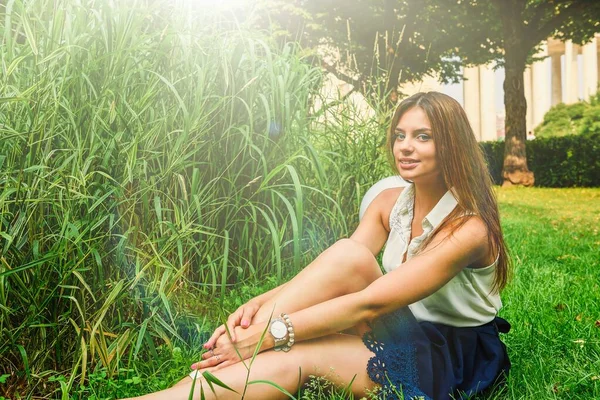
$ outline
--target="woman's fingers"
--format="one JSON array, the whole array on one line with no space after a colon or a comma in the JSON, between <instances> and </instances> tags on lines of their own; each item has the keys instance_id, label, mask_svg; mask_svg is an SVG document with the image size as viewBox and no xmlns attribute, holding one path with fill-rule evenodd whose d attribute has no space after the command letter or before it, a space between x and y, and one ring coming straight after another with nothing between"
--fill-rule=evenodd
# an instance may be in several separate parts
<instances>
[{"instance_id":1,"label":"woman's fingers","mask_svg":"<svg viewBox=\"0 0 600 400\"><path fill-rule=\"evenodd\" d=\"M214 357L215 355L214 351L211 348L211 350L206 352L201 355L201 359L205 360L211 357Z\"/></svg>"},{"instance_id":2,"label":"woman's fingers","mask_svg":"<svg viewBox=\"0 0 600 400\"><path fill-rule=\"evenodd\" d=\"M236 341L236 339L234 331L235 327L239 325L242 314L241 310L239 309L231 315L228 319L227 324L228 329L231 339L232 343Z\"/></svg>"},{"instance_id":3,"label":"woman's fingers","mask_svg":"<svg viewBox=\"0 0 600 400\"><path fill-rule=\"evenodd\" d=\"M254 316L260 307L252 303L246 303L238 308L234 313L229 316L225 325L218 327L208 341L204 344L204 348L209 349L214 347L218 338L228 330L231 337L231 341L234 342L236 341L235 329L238 325L245 329L249 327Z\"/></svg>"},{"instance_id":4,"label":"woman's fingers","mask_svg":"<svg viewBox=\"0 0 600 400\"><path fill-rule=\"evenodd\" d=\"M209 354L209 357L191 365L192 370L198 370L213 367L219 364L223 361L223 357L220 355L210 356ZM204 354L203 357L204 359Z\"/></svg>"},{"instance_id":5,"label":"woman's fingers","mask_svg":"<svg viewBox=\"0 0 600 400\"><path fill-rule=\"evenodd\" d=\"M236 363L238 361L230 361L228 360L223 362L213 367L209 367L207 370L207 371L213 373L211 372L217 371L230 365L232 365Z\"/></svg>"},{"instance_id":6,"label":"woman's fingers","mask_svg":"<svg viewBox=\"0 0 600 400\"><path fill-rule=\"evenodd\" d=\"M216 343L217 339L226 331L224 325L222 325L215 329L215 330L213 334L209 339L204 345L204 348L209 349L213 348Z\"/></svg>"},{"instance_id":7,"label":"woman's fingers","mask_svg":"<svg viewBox=\"0 0 600 400\"><path fill-rule=\"evenodd\" d=\"M249 327L254 316L258 310L258 307L250 306L252 305L248 305L243 308L242 313L240 327L245 328Z\"/></svg>"},{"instance_id":8,"label":"woman's fingers","mask_svg":"<svg viewBox=\"0 0 600 400\"><path fill-rule=\"evenodd\" d=\"M239 357L233 348L227 350L223 353L221 353L217 350L213 352L206 352L201 356L202 360L198 362L191 365L191 370L206 370L210 371L222 368L240 361Z\"/></svg>"},{"instance_id":9,"label":"woman's fingers","mask_svg":"<svg viewBox=\"0 0 600 400\"><path fill-rule=\"evenodd\" d=\"M195 364L191 367L196 371L197 371L197 377L203 376L202 375L202 373L206 372L210 372L210 373L214 372L231 365L235 364L238 361L231 361L227 360L220 363L214 366L205 368L194 368Z\"/></svg>"}]
</instances>

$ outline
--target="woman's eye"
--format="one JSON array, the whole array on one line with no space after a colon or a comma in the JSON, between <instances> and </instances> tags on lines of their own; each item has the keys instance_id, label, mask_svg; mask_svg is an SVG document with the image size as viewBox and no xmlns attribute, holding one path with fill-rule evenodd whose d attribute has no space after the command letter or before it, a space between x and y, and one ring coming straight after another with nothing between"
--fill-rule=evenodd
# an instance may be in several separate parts
<instances>
[{"instance_id":1,"label":"woman's eye","mask_svg":"<svg viewBox=\"0 0 600 400\"><path fill-rule=\"evenodd\" d=\"M419 134L417 137L418 140L423 141L427 141L431 139L431 137L429 135L425 134Z\"/></svg>"},{"instance_id":2,"label":"woman's eye","mask_svg":"<svg viewBox=\"0 0 600 400\"><path fill-rule=\"evenodd\" d=\"M396 140L400 140L400 141L405 139L405 134L403 133L396 133Z\"/></svg>"}]
</instances>

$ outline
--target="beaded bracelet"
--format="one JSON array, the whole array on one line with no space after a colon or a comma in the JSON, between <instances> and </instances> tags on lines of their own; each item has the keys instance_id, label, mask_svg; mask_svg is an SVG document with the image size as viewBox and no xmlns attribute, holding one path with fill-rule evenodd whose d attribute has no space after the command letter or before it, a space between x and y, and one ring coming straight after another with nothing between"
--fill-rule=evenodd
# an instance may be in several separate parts
<instances>
[{"instance_id":1,"label":"beaded bracelet","mask_svg":"<svg viewBox=\"0 0 600 400\"><path fill-rule=\"evenodd\" d=\"M281 350L285 352L289 352L294 344L295 342L295 335L293 325L288 315L284 313L281 313L281 318L283 319L287 326L288 332L288 342L283 346L282 346Z\"/></svg>"}]
</instances>

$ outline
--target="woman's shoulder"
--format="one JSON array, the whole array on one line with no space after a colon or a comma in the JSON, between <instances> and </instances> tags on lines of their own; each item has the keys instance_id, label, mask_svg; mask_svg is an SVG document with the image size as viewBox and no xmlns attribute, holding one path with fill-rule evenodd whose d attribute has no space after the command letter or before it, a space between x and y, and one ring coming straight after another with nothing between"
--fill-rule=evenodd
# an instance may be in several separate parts
<instances>
[{"instance_id":1,"label":"woman's shoulder","mask_svg":"<svg viewBox=\"0 0 600 400\"><path fill-rule=\"evenodd\" d=\"M400 196L405 189L403 186L399 188L394 188L386 189L379 193L372 203L370 207L372 207L380 217L383 224L387 231L389 232L390 230L389 222L392 211Z\"/></svg>"},{"instance_id":2,"label":"woman's shoulder","mask_svg":"<svg viewBox=\"0 0 600 400\"><path fill-rule=\"evenodd\" d=\"M405 187L409 185L409 182L405 181L399 176L395 175L380 180L370 187L364 195L361 202L359 213L359 218L362 219L367 209L374 201L377 198L385 191L392 190L391 194L388 192L383 198L392 201L387 197L397 198L401 192L401 190L397 190ZM383 200L384 204L387 201ZM381 202L382 198L378 200Z\"/></svg>"},{"instance_id":3,"label":"woman's shoulder","mask_svg":"<svg viewBox=\"0 0 600 400\"><path fill-rule=\"evenodd\" d=\"M383 190L375 199L374 201L382 211L386 211L389 213L392 209L398 200L403 191L407 188L403 187L398 187L396 188L391 188Z\"/></svg>"}]
</instances>

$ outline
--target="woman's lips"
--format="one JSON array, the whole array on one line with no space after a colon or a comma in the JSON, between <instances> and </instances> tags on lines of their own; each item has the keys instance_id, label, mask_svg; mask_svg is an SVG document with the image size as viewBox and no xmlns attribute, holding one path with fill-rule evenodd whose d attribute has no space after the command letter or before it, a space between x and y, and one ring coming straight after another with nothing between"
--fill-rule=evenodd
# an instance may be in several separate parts
<instances>
[{"instance_id":1,"label":"woman's lips","mask_svg":"<svg viewBox=\"0 0 600 400\"><path fill-rule=\"evenodd\" d=\"M404 170L411 170L417 167L417 166L419 162L415 160L400 160L399 163L400 168Z\"/></svg>"}]
</instances>

